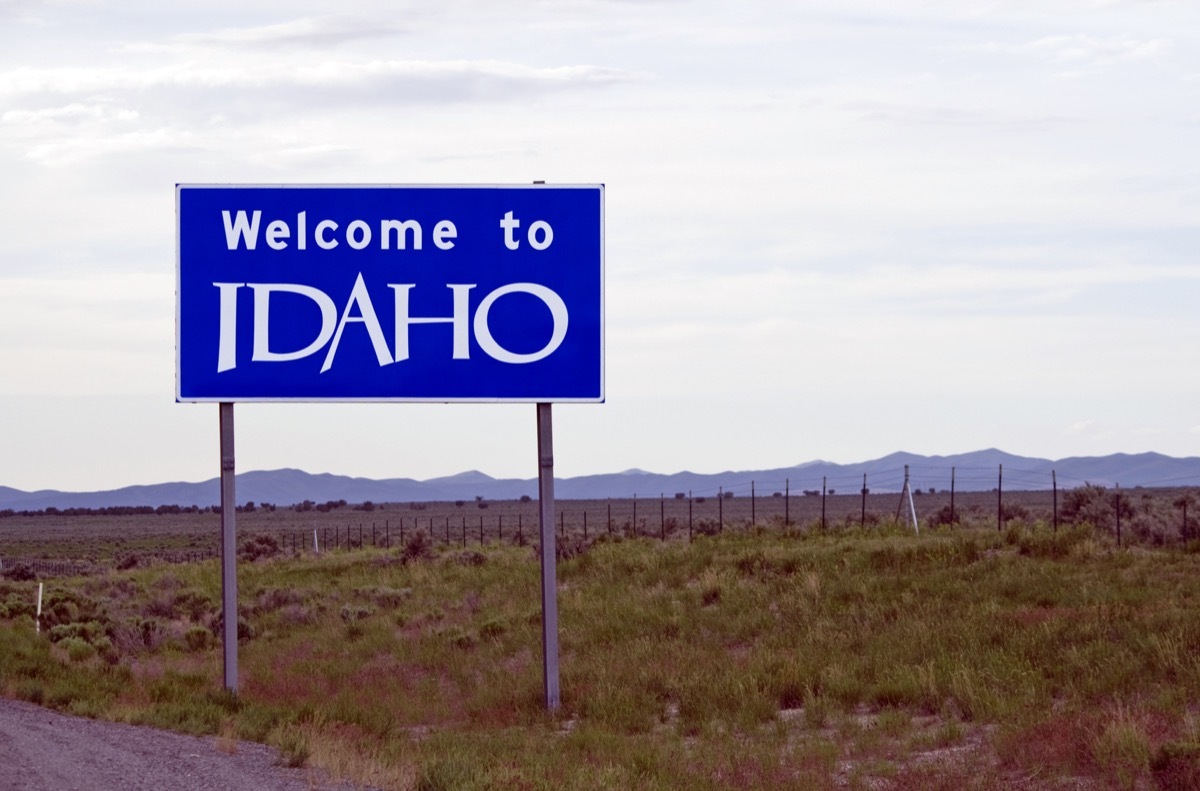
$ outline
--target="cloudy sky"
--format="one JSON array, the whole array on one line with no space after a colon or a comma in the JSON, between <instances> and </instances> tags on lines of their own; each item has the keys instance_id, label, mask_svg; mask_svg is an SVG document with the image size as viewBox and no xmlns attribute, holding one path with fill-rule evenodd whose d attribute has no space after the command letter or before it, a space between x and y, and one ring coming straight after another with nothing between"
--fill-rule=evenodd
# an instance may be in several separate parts
<instances>
[{"instance_id":1,"label":"cloudy sky","mask_svg":"<svg viewBox=\"0 0 1200 791\"><path fill-rule=\"evenodd\" d=\"M174 404L175 183L602 183L606 184L607 404L555 407L556 472L566 476L631 469L708 472L875 458L897 450L940 455L992 447L1045 458L1147 451L1200 456L1200 3L1142 0L731 2L675 0L365 2L0 0L0 486L81 490L213 477L219 471L215 404ZM535 411L532 405L238 405L238 469L297 467L316 472L425 479L476 468L499 478L536 475Z\"/></svg>"}]
</instances>

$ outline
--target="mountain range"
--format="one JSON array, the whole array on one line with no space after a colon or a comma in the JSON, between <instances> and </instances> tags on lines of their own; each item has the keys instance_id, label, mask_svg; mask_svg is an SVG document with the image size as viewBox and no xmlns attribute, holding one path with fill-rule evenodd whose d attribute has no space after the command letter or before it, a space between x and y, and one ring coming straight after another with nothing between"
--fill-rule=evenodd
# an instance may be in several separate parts
<instances>
[{"instance_id":1,"label":"mountain range","mask_svg":"<svg viewBox=\"0 0 1200 791\"><path fill-rule=\"evenodd\" d=\"M816 460L790 467L709 474L686 472L662 474L633 469L624 472L555 479L555 494L558 499L655 498L683 493L709 497L725 491L744 496L826 489L832 493L857 494L864 485L872 492L901 492L907 468L910 488L926 490L987 491L999 487L1006 491L1075 487L1087 482L1104 485L1163 487L1200 485L1200 457L1177 458L1155 453L1125 454L1052 460L1019 456L992 449L947 456L925 456L901 452L870 461L842 464ZM236 477L237 501L288 505L309 500L318 503L343 499L350 503L423 502L482 499L503 500L537 495L537 479L497 479L476 470L423 481L409 478L371 479L289 469L240 472ZM0 485L0 509L29 510L173 505L202 507L220 504L219 477L196 483L181 482L140 485L96 492L24 491Z\"/></svg>"}]
</instances>

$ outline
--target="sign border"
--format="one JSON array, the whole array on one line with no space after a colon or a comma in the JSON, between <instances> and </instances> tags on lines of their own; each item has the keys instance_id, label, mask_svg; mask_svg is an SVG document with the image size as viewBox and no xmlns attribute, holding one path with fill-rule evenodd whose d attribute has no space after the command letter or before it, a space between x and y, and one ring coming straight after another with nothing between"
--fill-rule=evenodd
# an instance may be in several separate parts
<instances>
[{"instance_id":1,"label":"sign border","mask_svg":"<svg viewBox=\"0 0 1200 791\"><path fill-rule=\"evenodd\" d=\"M539 183L443 183L439 184L405 183L175 183L175 276L175 402L180 403L215 403L228 402L251 403L465 403L488 404L511 403L604 403L606 399L606 260L605 183ZM308 189L312 190L333 189L384 190L395 189L500 190L579 189L598 190L600 198L599 235L599 316L600 320L599 379L599 394L595 397L541 398L535 396L509 397L391 397L379 396L318 398L310 396L195 396L184 398L182 394L182 291L181 287L182 227L181 196L184 189L239 189L251 190Z\"/></svg>"}]
</instances>

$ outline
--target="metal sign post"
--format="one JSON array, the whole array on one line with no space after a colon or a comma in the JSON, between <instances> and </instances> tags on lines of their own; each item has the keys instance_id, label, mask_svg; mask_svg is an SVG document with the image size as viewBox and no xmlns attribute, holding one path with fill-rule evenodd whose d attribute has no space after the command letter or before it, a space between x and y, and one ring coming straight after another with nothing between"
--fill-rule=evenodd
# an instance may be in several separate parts
<instances>
[{"instance_id":1,"label":"metal sign post","mask_svg":"<svg viewBox=\"0 0 1200 791\"><path fill-rule=\"evenodd\" d=\"M537 403L537 423L539 470L539 511L541 534L541 577L543 621L543 654L545 705L548 710L555 711L560 705L558 654L558 630L555 521L553 438L550 403Z\"/></svg>"},{"instance_id":2,"label":"metal sign post","mask_svg":"<svg viewBox=\"0 0 1200 791\"><path fill-rule=\"evenodd\" d=\"M221 402L219 406L220 422L222 561L224 675L225 689L236 695L238 688L238 627L236 561L236 515L234 435L233 402Z\"/></svg>"}]
</instances>

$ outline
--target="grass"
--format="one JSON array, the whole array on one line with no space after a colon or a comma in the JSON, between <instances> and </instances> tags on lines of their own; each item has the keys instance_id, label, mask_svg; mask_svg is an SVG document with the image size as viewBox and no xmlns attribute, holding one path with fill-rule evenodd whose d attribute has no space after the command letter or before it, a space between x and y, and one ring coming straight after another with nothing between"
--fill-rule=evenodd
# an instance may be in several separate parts
<instances>
[{"instance_id":1,"label":"grass","mask_svg":"<svg viewBox=\"0 0 1200 791\"><path fill-rule=\"evenodd\" d=\"M1195 618L1200 555L1175 548L1120 548L1087 527L911 532L888 528L821 532L734 530L688 542L604 537L559 565L562 710L551 716L543 710L538 562L529 547L413 547L266 559L239 566L240 695L222 692L218 563L149 566L49 583L42 635L21 603L35 592L36 582L1 582L0 693L72 712L211 735L224 744L236 737L271 743L286 764L320 766L336 777L383 788L863 788L1152 787L1200 775L1200 619Z\"/></svg>"}]
</instances>

